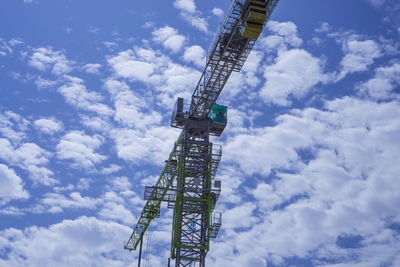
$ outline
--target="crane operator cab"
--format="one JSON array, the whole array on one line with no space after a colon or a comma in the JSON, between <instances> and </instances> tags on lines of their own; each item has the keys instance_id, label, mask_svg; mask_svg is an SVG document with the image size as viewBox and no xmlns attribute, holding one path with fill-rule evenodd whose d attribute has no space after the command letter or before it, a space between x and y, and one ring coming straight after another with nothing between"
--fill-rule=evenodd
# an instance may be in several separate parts
<instances>
[{"instance_id":1,"label":"crane operator cab","mask_svg":"<svg viewBox=\"0 0 400 267\"><path fill-rule=\"evenodd\" d=\"M222 105L214 104L208 114L208 119L210 119L209 130L209 134L216 136L220 136L225 128L227 124L227 107ZM171 127L183 129L187 123L189 119L189 113L184 106L184 102L183 98L178 98L171 118Z\"/></svg>"},{"instance_id":2,"label":"crane operator cab","mask_svg":"<svg viewBox=\"0 0 400 267\"><path fill-rule=\"evenodd\" d=\"M265 22L267 17L266 15L268 6L271 4L271 0L248 0L246 3L243 14L244 14L242 20L242 24L240 28L241 35L245 38L253 39L257 39L261 33Z\"/></svg>"},{"instance_id":3,"label":"crane operator cab","mask_svg":"<svg viewBox=\"0 0 400 267\"><path fill-rule=\"evenodd\" d=\"M211 110L208 115L208 116L211 120L210 133L216 136L220 136L225 128L227 124L227 107L222 105L214 104Z\"/></svg>"}]
</instances>

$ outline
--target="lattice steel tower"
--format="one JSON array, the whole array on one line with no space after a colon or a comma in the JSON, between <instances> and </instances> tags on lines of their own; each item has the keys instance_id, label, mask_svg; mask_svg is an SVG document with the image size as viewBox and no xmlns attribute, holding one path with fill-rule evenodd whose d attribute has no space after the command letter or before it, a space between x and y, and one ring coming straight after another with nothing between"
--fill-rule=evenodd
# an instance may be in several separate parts
<instances>
[{"instance_id":1,"label":"lattice steel tower","mask_svg":"<svg viewBox=\"0 0 400 267\"><path fill-rule=\"evenodd\" d=\"M195 266L204 267L207 253L209 250L210 238L216 238L222 222L221 213L213 211L221 191L221 182L215 179L216 172L222 155L221 146L210 143L209 139L210 135L217 136L221 135L227 123L227 107L218 105L215 103L229 77L233 71L240 71L268 19L271 15L279 0L233 0L223 22L219 28L210 47L207 57L206 66L192 96L189 110L185 110L183 98L178 98L171 120L171 127L182 129L182 133L176 142L172 151L156 184L151 187L146 187L144 197L147 201L140 218L124 248L130 250L135 250L143 238L143 234L153 219L159 217L161 202L168 202L168 207L174 209L173 216L171 250L171 258L175 260L175 267L188 266Z\"/></svg>"}]
</instances>

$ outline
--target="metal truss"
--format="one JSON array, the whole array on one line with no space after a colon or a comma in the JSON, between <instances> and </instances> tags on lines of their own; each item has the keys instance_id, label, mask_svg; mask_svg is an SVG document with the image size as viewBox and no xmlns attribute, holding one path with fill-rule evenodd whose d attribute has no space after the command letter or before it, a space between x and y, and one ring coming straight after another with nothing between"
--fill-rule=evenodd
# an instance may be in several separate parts
<instances>
[{"instance_id":1,"label":"metal truss","mask_svg":"<svg viewBox=\"0 0 400 267\"><path fill-rule=\"evenodd\" d=\"M182 140L183 136L183 131L175 144L173 149L155 186L156 190L154 190L153 194L159 196L158 198L152 198L148 200L143 209L140 218L133 231L127 243L125 243L124 248L131 251L136 249L144 233L150 224L153 219L159 217L160 211L161 202L163 201L163 197L167 194L169 188L171 187L174 180L177 175L177 164L179 156L180 144Z\"/></svg>"},{"instance_id":2,"label":"metal truss","mask_svg":"<svg viewBox=\"0 0 400 267\"><path fill-rule=\"evenodd\" d=\"M155 186L145 188L145 198L147 202L129 240L125 245L125 249L135 250L142 239L144 233L152 220L159 216L161 201L168 202L168 207L174 209L173 216L171 248L171 258L175 260L175 267L205 267L205 261L211 238L217 237L222 221L221 213L213 212L221 190L221 182L214 179L221 157L221 147L210 143L209 135L219 136L225 127L226 120L222 126L208 116L229 77L233 71L240 71L255 43L256 39L242 37L241 31L244 26L244 13L250 10L249 6L258 1L252 0L233 0L224 21L219 28L207 56L206 66L192 96L189 111L183 112L183 99L178 98L177 104L171 120L171 126L183 129L181 134L173 149ZM264 4L266 15L265 24L271 15L279 0L266 0Z\"/></svg>"},{"instance_id":3,"label":"metal truss","mask_svg":"<svg viewBox=\"0 0 400 267\"><path fill-rule=\"evenodd\" d=\"M208 114L218 97L232 72L233 71L240 71L256 40L243 38L237 33L243 11L243 1L233 1L224 22L219 28L210 49L207 59L206 67L194 91L189 112L189 116L193 118L202 119Z\"/></svg>"}]
</instances>

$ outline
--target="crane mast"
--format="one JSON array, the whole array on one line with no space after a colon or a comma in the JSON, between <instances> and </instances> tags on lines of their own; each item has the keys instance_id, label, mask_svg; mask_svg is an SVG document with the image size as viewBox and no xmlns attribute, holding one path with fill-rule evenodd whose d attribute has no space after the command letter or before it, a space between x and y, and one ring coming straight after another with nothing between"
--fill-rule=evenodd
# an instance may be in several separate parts
<instances>
[{"instance_id":1,"label":"crane mast","mask_svg":"<svg viewBox=\"0 0 400 267\"><path fill-rule=\"evenodd\" d=\"M215 104L217 99L233 71L240 71L268 19L271 15L279 0L233 0L224 19L215 36L207 55L206 66L191 98L190 108L184 111L184 102L183 98L178 98L171 119L171 126L183 130L174 146L157 182L154 186L146 186L144 196L147 201L142 211L140 218L124 248L128 250L135 250L143 238L143 234L154 219L160 216L160 207L162 202L168 202L168 208L173 209L172 237L171 242L171 258L175 260L175 267L188 266L195 266L204 267L206 256L210 246L210 238L216 238L222 223L222 217L220 212L213 212L221 190L221 182L215 179L216 172L222 155L221 146L209 142L210 135L217 136L221 135L227 123L227 107Z\"/></svg>"}]
</instances>

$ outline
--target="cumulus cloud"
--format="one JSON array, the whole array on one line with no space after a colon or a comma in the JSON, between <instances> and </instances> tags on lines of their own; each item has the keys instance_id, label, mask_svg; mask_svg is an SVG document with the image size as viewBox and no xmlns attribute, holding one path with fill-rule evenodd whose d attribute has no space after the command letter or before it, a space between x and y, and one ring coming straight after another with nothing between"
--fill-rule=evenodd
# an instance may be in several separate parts
<instances>
[{"instance_id":1,"label":"cumulus cloud","mask_svg":"<svg viewBox=\"0 0 400 267\"><path fill-rule=\"evenodd\" d=\"M47 193L41 201L41 203L45 209L46 212L54 213L58 213L63 211L63 209L75 209L80 208L93 209L97 206L100 201L98 199L94 199L90 197L82 197L79 192L71 192L68 197L64 196L63 194L57 193Z\"/></svg>"},{"instance_id":2,"label":"cumulus cloud","mask_svg":"<svg viewBox=\"0 0 400 267\"><path fill-rule=\"evenodd\" d=\"M125 207L123 198L119 196L114 192L107 192L103 197L104 202L99 212L99 216L104 219L113 220L124 223L125 225L130 225L137 220L132 214L130 210ZM128 191L131 193L129 197L133 197L136 195L132 191ZM143 204L141 200L140 202L136 204L141 205ZM124 188L123 190L128 190L128 188Z\"/></svg>"},{"instance_id":3,"label":"cumulus cloud","mask_svg":"<svg viewBox=\"0 0 400 267\"><path fill-rule=\"evenodd\" d=\"M157 94L156 98L161 103L163 107L168 107L174 104L177 96L183 97L189 100L194 84L197 83L201 73L195 69L178 64L174 62L166 55L154 50L137 47L132 50L121 51L117 56L108 58L108 61L115 74L115 78L123 78L133 82L139 81L156 90ZM113 89L110 93L116 95L119 89ZM146 100L151 102L155 100L151 98ZM124 88L127 86L120 85Z\"/></svg>"},{"instance_id":4,"label":"cumulus cloud","mask_svg":"<svg viewBox=\"0 0 400 267\"><path fill-rule=\"evenodd\" d=\"M57 81L49 80L43 78L39 76L35 81L36 86L40 89L50 88L55 86L59 83Z\"/></svg>"},{"instance_id":5,"label":"cumulus cloud","mask_svg":"<svg viewBox=\"0 0 400 267\"><path fill-rule=\"evenodd\" d=\"M25 131L28 129L30 122L22 116L11 111L6 111L2 113L0 113L0 134L2 135L16 144L20 143L26 136Z\"/></svg>"},{"instance_id":6,"label":"cumulus cloud","mask_svg":"<svg viewBox=\"0 0 400 267\"><path fill-rule=\"evenodd\" d=\"M3 151L0 154L0 158L4 160L13 166L17 166L24 169L29 173L29 177L36 183L46 185L52 185L58 182L52 177L54 173L50 170L44 167L48 162L51 155L50 153L41 148L37 144L31 143L25 143L19 146L14 147L7 139L0 138L0 151Z\"/></svg>"},{"instance_id":7,"label":"cumulus cloud","mask_svg":"<svg viewBox=\"0 0 400 267\"><path fill-rule=\"evenodd\" d=\"M93 217L80 217L73 220L66 220L48 227L39 227L33 226L24 230L24 231L13 228L6 229L0 232L0 246L2 251L5 251L5 257L0 258L0 265L5 266L19 266L24 265L41 266L86 266L94 264L98 266L108 266L127 265L133 260L131 255L117 253L121 248L121 241L126 239L131 232L129 228L120 224L97 219Z\"/></svg>"},{"instance_id":8,"label":"cumulus cloud","mask_svg":"<svg viewBox=\"0 0 400 267\"><path fill-rule=\"evenodd\" d=\"M161 44L167 49L171 50L173 53L177 53L182 47L184 43L186 38L182 35L178 34L177 30L171 27L167 26L158 29L156 29L152 32L153 38L153 40Z\"/></svg>"},{"instance_id":9,"label":"cumulus cloud","mask_svg":"<svg viewBox=\"0 0 400 267\"><path fill-rule=\"evenodd\" d=\"M133 81L139 80L140 81L147 81L152 73L153 74L155 67L153 60L156 56L152 51L150 56L148 53L142 56L138 50L136 54L131 50L121 51L117 56L108 59L108 62L114 70L115 74L121 77L129 79Z\"/></svg>"},{"instance_id":10,"label":"cumulus cloud","mask_svg":"<svg viewBox=\"0 0 400 267\"><path fill-rule=\"evenodd\" d=\"M20 44L24 44L24 43L20 38L16 38L9 40L8 41L2 38L0 38L0 56L6 56L14 53L13 47Z\"/></svg>"},{"instance_id":11,"label":"cumulus cloud","mask_svg":"<svg viewBox=\"0 0 400 267\"><path fill-rule=\"evenodd\" d=\"M67 102L68 103L77 108L83 110L95 112L99 115L108 116L112 114L113 112L109 107L101 102L103 98L99 93L92 91L88 91L85 86L82 79L81 79L67 75L63 77L67 80L65 84L58 88L58 90L64 97Z\"/></svg>"},{"instance_id":12,"label":"cumulus cloud","mask_svg":"<svg viewBox=\"0 0 400 267\"><path fill-rule=\"evenodd\" d=\"M80 131L71 131L62 137L59 143L56 147L57 151L57 156L59 159L72 161L72 166L80 168L88 169L93 168L96 164L101 162L106 159L106 156L99 154L94 151L99 148L103 141L101 137L97 135L89 136Z\"/></svg>"},{"instance_id":13,"label":"cumulus cloud","mask_svg":"<svg viewBox=\"0 0 400 267\"><path fill-rule=\"evenodd\" d=\"M179 133L174 129L170 127L162 127L158 126L156 127L152 127L146 130L147 131L123 128L119 129L115 129L111 131L111 135L115 142L117 151L119 157L127 161L137 164L145 162L158 165L163 163L167 158L171 150L171 148L176 140Z\"/></svg>"},{"instance_id":14,"label":"cumulus cloud","mask_svg":"<svg viewBox=\"0 0 400 267\"><path fill-rule=\"evenodd\" d=\"M202 16L201 12L197 10L194 0L175 0L174 5L174 7L180 10L180 14L182 18L188 22L194 27L206 33L208 32L208 24L206 19L202 17Z\"/></svg>"},{"instance_id":15,"label":"cumulus cloud","mask_svg":"<svg viewBox=\"0 0 400 267\"><path fill-rule=\"evenodd\" d=\"M40 48L34 49L33 53L30 57L28 64L33 67L42 71L46 71L51 70L52 73L56 75L62 75L68 73L72 71L74 62L67 59L67 58L63 53L59 51L55 51L50 47L45 48L44 46Z\"/></svg>"},{"instance_id":16,"label":"cumulus cloud","mask_svg":"<svg viewBox=\"0 0 400 267\"><path fill-rule=\"evenodd\" d=\"M388 99L393 97L392 91L400 85L400 64L395 63L390 66L376 68L374 77L369 80L365 82L360 84L358 88L361 94L371 96L373 99L382 100Z\"/></svg>"},{"instance_id":17,"label":"cumulus cloud","mask_svg":"<svg viewBox=\"0 0 400 267\"><path fill-rule=\"evenodd\" d=\"M82 115L80 116L82 124L89 129L98 132L108 132L111 127L111 125L108 119L103 117L95 116Z\"/></svg>"},{"instance_id":18,"label":"cumulus cloud","mask_svg":"<svg viewBox=\"0 0 400 267\"><path fill-rule=\"evenodd\" d=\"M184 55L183 57L186 62L193 62L196 66L201 67L205 66L205 50L201 47L197 45L192 45L194 46L186 47L185 50Z\"/></svg>"},{"instance_id":19,"label":"cumulus cloud","mask_svg":"<svg viewBox=\"0 0 400 267\"><path fill-rule=\"evenodd\" d=\"M172 106L175 102L177 96L182 97L188 101L190 98L195 86L197 83L201 75L200 71L171 62L167 66L167 68L163 69L162 76L161 76L156 89L161 92L159 98L164 106Z\"/></svg>"},{"instance_id":20,"label":"cumulus cloud","mask_svg":"<svg viewBox=\"0 0 400 267\"><path fill-rule=\"evenodd\" d=\"M243 225L239 220L236 227L234 219L224 234L224 244L231 242L239 255L255 258L266 254L268 260L280 261L286 258L297 257L304 258L311 254L318 255L315 264L328 264L331 258L346 266L378 265L398 254L398 233L390 225L399 224L399 208L397 204L400 200L398 193L400 185L396 175L400 170L398 165L392 163L392 159L399 158L400 144L398 137L400 130L400 124L397 118L400 114L400 105L397 101L377 103L373 101L346 97L326 102L324 109L307 108L303 110L293 110L291 114L282 115L277 118L275 126L260 128L228 138L224 156L225 162L236 164L248 175L242 181L259 177L260 181L255 188L248 191L250 195L256 199L257 206L254 210L247 207L247 217L252 218L257 214L258 220L248 226L250 229L235 231L228 230ZM346 249L338 240L355 237L359 236L360 244L357 250ZM227 263L233 254L215 250L210 256L218 263ZM238 194L243 192L243 185L236 189ZM235 207L246 209L246 203ZM259 238L260 231L268 238Z\"/></svg>"},{"instance_id":21,"label":"cumulus cloud","mask_svg":"<svg viewBox=\"0 0 400 267\"><path fill-rule=\"evenodd\" d=\"M264 73L264 77L266 81L260 92L263 99L266 103L272 103L283 106L289 106L291 103L290 97L297 99L304 97L311 89L319 83L327 82L329 78L324 72L324 62L320 59L301 49L293 49L279 54L274 64L266 67Z\"/></svg>"},{"instance_id":22,"label":"cumulus cloud","mask_svg":"<svg viewBox=\"0 0 400 267\"><path fill-rule=\"evenodd\" d=\"M52 135L62 130L63 126L61 122L53 118L47 119L43 118L35 121L34 122L34 126L42 132L46 134Z\"/></svg>"},{"instance_id":23,"label":"cumulus cloud","mask_svg":"<svg viewBox=\"0 0 400 267\"><path fill-rule=\"evenodd\" d=\"M303 43L302 39L298 37L297 27L294 23L290 21L286 22L279 22L270 20L265 27L272 33L265 37L260 40L260 45L268 51L282 50L286 50L290 47L300 47Z\"/></svg>"},{"instance_id":24,"label":"cumulus cloud","mask_svg":"<svg viewBox=\"0 0 400 267\"><path fill-rule=\"evenodd\" d=\"M318 33L325 33L330 31L331 30L331 26L328 24L330 23L324 22L322 23L321 23L319 27L314 30Z\"/></svg>"},{"instance_id":25,"label":"cumulus cloud","mask_svg":"<svg viewBox=\"0 0 400 267\"><path fill-rule=\"evenodd\" d=\"M99 69L102 67L101 64L97 64L98 63L94 64L87 64L83 66L84 71L91 74L99 74Z\"/></svg>"},{"instance_id":26,"label":"cumulus cloud","mask_svg":"<svg viewBox=\"0 0 400 267\"><path fill-rule=\"evenodd\" d=\"M0 205L3 205L14 199L26 199L29 197L29 193L23 188L23 183L21 178L16 174L14 170L9 168L5 165L0 163Z\"/></svg>"},{"instance_id":27,"label":"cumulus cloud","mask_svg":"<svg viewBox=\"0 0 400 267\"><path fill-rule=\"evenodd\" d=\"M122 169L122 166L121 166L114 164L112 164L108 167L103 168L100 172L101 173L106 175L117 172Z\"/></svg>"},{"instance_id":28,"label":"cumulus cloud","mask_svg":"<svg viewBox=\"0 0 400 267\"><path fill-rule=\"evenodd\" d=\"M151 104L152 98L148 100L130 89L128 85L124 82L113 79L109 79L103 84L110 94L116 110L114 120L118 123L118 127L110 129L109 135L114 141L118 157L124 160L137 164L144 162L155 164L162 164L169 153L172 146L177 136L178 132L169 127L161 127L162 114L154 110L154 105ZM170 85L167 81L163 86ZM168 71L174 71L173 68Z\"/></svg>"},{"instance_id":29,"label":"cumulus cloud","mask_svg":"<svg viewBox=\"0 0 400 267\"><path fill-rule=\"evenodd\" d=\"M195 0L176 0L174 3L174 7L178 8L179 9L183 10L190 13L194 13L196 11L196 7L194 1Z\"/></svg>"},{"instance_id":30,"label":"cumulus cloud","mask_svg":"<svg viewBox=\"0 0 400 267\"><path fill-rule=\"evenodd\" d=\"M222 9L218 8L214 8L213 7L212 12L215 16L221 17L224 13L224 11Z\"/></svg>"},{"instance_id":31,"label":"cumulus cloud","mask_svg":"<svg viewBox=\"0 0 400 267\"><path fill-rule=\"evenodd\" d=\"M131 90L125 82L121 82L117 80L110 79L105 82L105 88L110 92L111 96L114 103L115 109L114 119L118 122L123 126L128 127L133 127L137 128L144 129L152 125L157 124L161 121L162 117L160 113L150 109L147 105L145 99L137 95Z\"/></svg>"},{"instance_id":32,"label":"cumulus cloud","mask_svg":"<svg viewBox=\"0 0 400 267\"><path fill-rule=\"evenodd\" d=\"M260 77L261 77L260 73L263 69L263 66L261 65L264 55L262 51L257 50L253 50L249 55L241 71L242 72L233 72L230 77L226 84L225 88L222 93L223 97L220 98L226 99L230 101L234 101L238 99L238 97L245 97L246 101L255 97L259 97L258 93L255 89L261 81ZM245 91L246 91L246 94L239 94Z\"/></svg>"},{"instance_id":33,"label":"cumulus cloud","mask_svg":"<svg viewBox=\"0 0 400 267\"><path fill-rule=\"evenodd\" d=\"M367 40L363 41L357 40L351 37L343 43L343 48L345 55L341 62L341 71L338 77L338 81L347 75L355 72L366 71L370 65L374 63L374 60L382 55L381 50L379 46L375 41L371 40Z\"/></svg>"}]
</instances>

